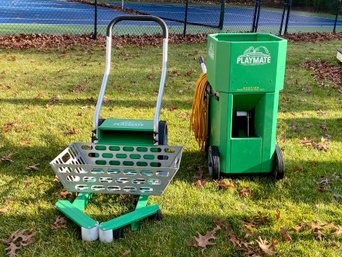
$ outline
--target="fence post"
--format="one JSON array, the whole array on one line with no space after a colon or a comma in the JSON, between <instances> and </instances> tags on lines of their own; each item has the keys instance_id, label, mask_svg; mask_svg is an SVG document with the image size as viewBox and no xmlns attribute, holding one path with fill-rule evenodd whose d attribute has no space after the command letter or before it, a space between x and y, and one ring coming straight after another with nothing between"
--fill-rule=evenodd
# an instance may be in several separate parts
<instances>
[{"instance_id":1,"label":"fence post","mask_svg":"<svg viewBox=\"0 0 342 257\"><path fill-rule=\"evenodd\" d=\"M183 35L184 37L186 34L187 25L188 15L188 0L184 0L186 1L185 10L184 24Z\"/></svg>"},{"instance_id":2,"label":"fence post","mask_svg":"<svg viewBox=\"0 0 342 257\"><path fill-rule=\"evenodd\" d=\"M257 32L258 26L260 15L261 0L256 0L255 3L254 15L253 19L252 30L251 32Z\"/></svg>"},{"instance_id":3,"label":"fence post","mask_svg":"<svg viewBox=\"0 0 342 257\"><path fill-rule=\"evenodd\" d=\"M221 0L221 6L220 13L219 28L221 31L223 28L224 22L225 6L225 0Z\"/></svg>"},{"instance_id":4,"label":"fence post","mask_svg":"<svg viewBox=\"0 0 342 257\"><path fill-rule=\"evenodd\" d=\"M97 0L95 0L94 11L94 28L93 37L91 38L96 39L97 39Z\"/></svg>"},{"instance_id":5,"label":"fence post","mask_svg":"<svg viewBox=\"0 0 342 257\"><path fill-rule=\"evenodd\" d=\"M286 17L285 26L284 34L287 34L289 20L292 4L292 0L288 0L287 7L287 13Z\"/></svg>"},{"instance_id":6,"label":"fence post","mask_svg":"<svg viewBox=\"0 0 342 257\"><path fill-rule=\"evenodd\" d=\"M287 0L284 0L283 3L283 9L281 21L280 25L279 34L280 35L282 35L283 24L286 10Z\"/></svg>"},{"instance_id":7,"label":"fence post","mask_svg":"<svg viewBox=\"0 0 342 257\"><path fill-rule=\"evenodd\" d=\"M336 15L334 24L333 33L336 33L336 28L338 19L339 13L341 2L341 0L337 0L336 3L337 6L336 11Z\"/></svg>"},{"instance_id":8,"label":"fence post","mask_svg":"<svg viewBox=\"0 0 342 257\"><path fill-rule=\"evenodd\" d=\"M254 11L253 20L252 28L251 32L255 32L256 17L257 13L257 6L258 0L255 0L255 7Z\"/></svg>"},{"instance_id":9,"label":"fence post","mask_svg":"<svg viewBox=\"0 0 342 257\"><path fill-rule=\"evenodd\" d=\"M285 19L285 25L284 34L288 33L287 32L288 25L289 21L289 17L292 4L292 0L284 0L284 6L282 16L280 28L279 33L279 35L282 35L283 26L284 22L284 17ZM286 14L286 19L285 16L285 12Z\"/></svg>"},{"instance_id":10,"label":"fence post","mask_svg":"<svg viewBox=\"0 0 342 257\"><path fill-rule=\"evenodd\" d=\"M257 19L256 23L255 32L257 32L258 28L260 15L261 5L262 0L259 0L258 8Z\"/></svg>"}]
</instances>

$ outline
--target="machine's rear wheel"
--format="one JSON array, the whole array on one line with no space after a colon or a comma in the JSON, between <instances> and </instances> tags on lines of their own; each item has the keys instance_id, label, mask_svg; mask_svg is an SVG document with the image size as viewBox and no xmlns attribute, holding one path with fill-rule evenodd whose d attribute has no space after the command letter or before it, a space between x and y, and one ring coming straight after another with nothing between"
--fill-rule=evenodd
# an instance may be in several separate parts
<instances>
[{"instance_id":1,"label":"machine's rear wheel","mask_svg":"<svg viewBox=\"0 0 342 257\"><path fill-rule=\"evenodd\" d=\"M116 240L124 237L123 228L119 228L115 230L113 230L113 238Z\"/></svg>"},{"instance_id":2,"label":"machine's rear wheel","mask_svg":"<svg viewBox=\"0 0 342 257\"><path fill-rule=\"evenodd\" d=\"M167 126L166 121L159 121L158 134L158 145L168 145L168 130Z\"/></svg>"},{"instance_id":3,"label":"machine's rear wheel","mask_svg":"<svg viewBox=\"0 0 342 257\"><path fill-rule=\"evenodd\" d=\"M220 177L220 162L219 151L217 146L209 146L208 151L208 167L209 175L214 179L219 179Z\"/></svg>"},{"instance_id":4,"label":"machine's rear wheel","mask_svg":"<svg viewBox=\"0 0 342 257\"><path fill-rule=\"evenodd\" d=\"M162 220L163 217L162 214L161 210L159 209L156 213L150 216L149 215L149 219L154 221L158 221Z\"/></svg>"},{"instance_id":5,"label":"machine's rear wheel","mask_svg":"<svg viewBox=\"0 0 342 257\"><path fill-rule=\"evenodd\" d=\"M285 172L285 167L283 155L281 150L279 146L280 145L276 145L274 159L274 169L272 173L271 172L272 178L273 178L277 180L284 178Z\"/></svg>"}]
</instances>

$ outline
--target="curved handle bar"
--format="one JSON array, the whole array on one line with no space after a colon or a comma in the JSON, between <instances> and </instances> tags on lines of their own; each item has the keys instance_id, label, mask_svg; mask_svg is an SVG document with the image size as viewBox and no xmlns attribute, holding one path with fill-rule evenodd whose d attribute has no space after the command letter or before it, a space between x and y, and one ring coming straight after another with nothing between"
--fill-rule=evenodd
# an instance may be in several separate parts
<instances>
[{"instance_id":1,"label":"curved handle bar","mask_svg":"<svg viewBox=\"0 0 342 257\"><path fill-rule=\"evenodd\" d=\"M112 36L112 30L113 28L118 22L123 21L144 21L142 22L150 21L158 23L161 27L163 31L163 38L168 38L168 32L167 27L164 21L158 17L154 16L146 15L135 15L133 16L120 16L116 18L111 21L107 28L106 36Z\"/></svg>"},{"instance_id":2,"label":"curved handle bar","mask_svg":"<svg viewBox=\"0 0 342 257\"><path fill-rule=\"evenodd\" d=\"M162 72L160 80L159 89L156 106L156 109L153 122L154 124L154 141L158 143L158 129L161 106L165 83L167 66L168 44L168 30L166 25L164 21L159 18L154 16L140 15L134 16L121 16L116 18L111 21L107 28L106 43L106 62L105 69L100 91L97 102L93 121L94 127L93 133L98 134L98 130L100 114L102 104L110 71L111 61L112 35L113 26L119 22L124 20L139 21L151 21L156 22L162 27L163 31L163 43L162 66ZM94 140L97 141L96 136L94 136Z\"/></svg>"}]
</instances>

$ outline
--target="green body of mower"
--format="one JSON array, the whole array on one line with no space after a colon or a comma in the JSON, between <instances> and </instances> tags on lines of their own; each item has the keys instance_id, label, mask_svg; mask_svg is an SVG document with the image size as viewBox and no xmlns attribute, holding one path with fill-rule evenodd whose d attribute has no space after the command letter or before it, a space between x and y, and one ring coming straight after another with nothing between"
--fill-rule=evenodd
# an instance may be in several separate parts
<instances>
[{"instance_id":1,"label":"green body of mower","mask_svg":"<svg viewBox=\"0 0 342 257\"><path fill-rule=\"evenodd\" d=\"M274 35L253 33L247 34L213 34L208 36L207 63L207 79L210 85L208 92L209 96L208 125L208 159L209 173L216 178L223 174L271 173L277 179L284 177L284 164L281 151L276 142L276 134L279 91L283 89L286 57L287 41Z\"/></svg>"}]
</instances>

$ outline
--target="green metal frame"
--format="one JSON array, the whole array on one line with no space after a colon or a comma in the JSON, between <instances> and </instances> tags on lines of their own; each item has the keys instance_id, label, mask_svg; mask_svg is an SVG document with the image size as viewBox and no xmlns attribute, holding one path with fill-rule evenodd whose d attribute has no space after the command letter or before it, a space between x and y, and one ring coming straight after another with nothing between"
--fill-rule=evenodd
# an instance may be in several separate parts
<instances>
[{"instance_id":1,"label":"green metal frame","mask_svg":"<svg viewBox=\"0 0 342 257\"><path fill-rule=\"evenodd\" d=\"M139 227L138 222L143 219L156 214L160 209L157 204L147 205L148 200L148 196L139 196L139 198L135 210L133 211L108 221L100 223L90 217L83 212L92 197L92 194L86 193L79 193L78 195L72 203L67 200L59 200L55 205L56 208L77 225L82 228L89 229L95 228L98 226L100 230L115 230L126 226L131 224L132 231L136 231Z\"/></svg>"}]
</instances>

